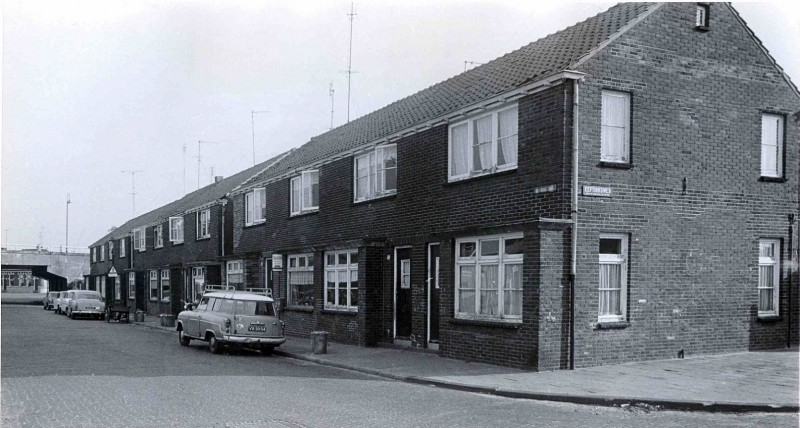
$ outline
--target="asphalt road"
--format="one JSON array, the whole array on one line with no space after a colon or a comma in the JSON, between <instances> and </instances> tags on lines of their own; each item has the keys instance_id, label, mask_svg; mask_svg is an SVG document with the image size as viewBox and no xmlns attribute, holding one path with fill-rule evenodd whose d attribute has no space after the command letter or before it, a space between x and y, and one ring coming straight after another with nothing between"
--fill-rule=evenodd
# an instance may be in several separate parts
<instances>
[{"instance_id":1,"label":"asphalt road","mask_svg":"<svg viewBox=\"0 0 800 428\"><path fill-rule=\"evenodd\" d=\"M483 427L540 426L643 427L746 426L797 427L797 415L776 414L719 414L652 411L598 407L509 399L402 383L282 357L246 352L236 355L212 355L200 341L187 348L179 347L176 335L139 326L86 320L72 320L34 306L2 306L1 348L2 426L61 427L206 427Z\"/></svg>"}]
</instances>

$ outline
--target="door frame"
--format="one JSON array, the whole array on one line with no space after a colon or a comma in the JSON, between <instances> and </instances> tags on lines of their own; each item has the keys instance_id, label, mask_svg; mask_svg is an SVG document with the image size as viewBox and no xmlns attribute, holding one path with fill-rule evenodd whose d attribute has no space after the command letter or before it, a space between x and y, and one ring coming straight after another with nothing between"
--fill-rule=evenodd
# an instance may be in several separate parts
<instances>
[{"instance_id":1,"label":"door frame","mask_svg":"<svg viewBox=\"0 0 800 428\"><path fill-rule=\"evenodd\" d=\"M398 283L397 279L398 271L398 257L397 259L398 250L408 249L412 249L413 253L413 245L405 245L403 246L395 246L393 250L393 258L392 262L393 268L393 327L392 340L396 340L397 320L397 291Z\"/></svg>"},{"instance_id":2,"label":"door frame","mask_svg":"<svg viewBox=\"0 0 800 428\"><path fill-rule=\"evenodd\" d=\"M426 344L429 349L438 350L439 346L439 343L431 343L430 337L431 327L431 300L432 280L436 282L436 278L431 276L431 250L433 246L439 246L439 258L441 261L441 246L439 242L434 242L432 243L428 243L427 248L427 278L426 282L427 284L427 312L426 319L427 317L426 328Z\"/></svg>"}]
</instances>

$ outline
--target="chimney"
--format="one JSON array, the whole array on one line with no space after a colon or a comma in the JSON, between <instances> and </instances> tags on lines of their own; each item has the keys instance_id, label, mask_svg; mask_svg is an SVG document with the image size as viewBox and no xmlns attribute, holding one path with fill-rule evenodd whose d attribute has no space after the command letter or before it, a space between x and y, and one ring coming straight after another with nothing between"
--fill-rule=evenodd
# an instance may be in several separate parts
<instances>
[{"instance_id":1,"label":"chimney","mask_svg":"<svg viewBox=\"0 0 800 428\"><path fill-rule=\"evenodd\" d=\"M215 176L214 178L214 182L215 184L218 183L223 180L223 176Z\"/></svg>"}]
</instances>

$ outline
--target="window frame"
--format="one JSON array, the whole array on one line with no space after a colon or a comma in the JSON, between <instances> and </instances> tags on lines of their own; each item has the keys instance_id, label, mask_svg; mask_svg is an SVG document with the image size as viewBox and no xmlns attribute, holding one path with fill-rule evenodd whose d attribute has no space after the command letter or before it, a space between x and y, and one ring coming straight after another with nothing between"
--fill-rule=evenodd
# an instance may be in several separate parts
<instances>
[{"instance_id":1,"label":"window frame","mask_svg":"<svg viewBox=\"0 0 800 428\"><path fill-rule=\"evenodd\" d=\"M205 210L201 210L196 213L196 240L208 239L211 237L210 230L210 223L211 217L210 208ZM205 220L202 218L205 217Z\"/></svg>"},{"instance_id":2,"label":"window frame","mask_svg":"<svg viewBox=\"0 0 800 428\"><path fill-rule=\"evenodd\" d=\"M319 169L303 170L301 174L290 179L290 216L296 216L319 211L319 187L320 181L319 179L320 173ZM311 198L313 202L313 183L309 180L308 184L306 181L306 177L310 177L314 174L316 174L317 186L317 206L312 205L306 206L305 201L305 194L306 184L310 185ZM299 210L295 210L295 183L300 183L299 194L300 201Z\"/></svg>"},{"instance_id":3,"label":"window frame","mask_svg":"<svg viewBox=\"0 0 800 428\"><path fill-rule=\"evenodd\" d=\"M160 302L165 303L170 301L171 292L170 269L163 269L160 270L159 293L159 298ZM166 284L166 290L168 293L167 297L164 296L165 288Z\"/></svg>"},{"instance_id":4,"label":"window frame","mask_svg":"<svg viewBox=\"0 0 800 428\"><path fill-rule=\"evenodd\" d=\"M163 248L163 224L160 224L154 227L153 226L154 235L153 233L154 239L154 248L156 249Z\"/></svg>"},{"instance_id":5,"label":"window frame","mask_svg":"<svg viewBox=\"0 0 800 428\"><path fill-rule=\"evenodd\" d=\"M133 242L135 243L134 250L138 250L140 252L146 252L146 228L138 228L133 230Z\"/></svg>"},{"instance_id":6,"label":"window frame","mask_svg":"<svg viewBox=\"0 0 800 428\"><path fill-rule=\"evenodd\" d=\"M135 299L136 289L135 278L135 274L134 272L130 272L126 275L128 275L128 299Z\"/></svg>"},{"instance_id":7,"label":"window frame","mask_svg":"<svg viewBox=\"0 0 800 428\"><path fill-rule=\"evenodd\" d=\"M91 249L92 259L92 263L97 263L97 247L92 247Z\"/></svg>"},{"instance_id":8,"label":"window frame","mask_svg":"<svg viewBox=\"0 0 800 428\"><path fill-rule=\"evenodd\" d=\"M262 187L260 188L256 188L249 192L245 193L244 197L245 207L245 226L250 226L264 223L266 220L264 211L266 207L266 188ZM256 208L253 203L260 201L260 205ZM256 197L260 194L260 198Z\"/></svg>"},{"instance_id":9,"label":"window frame","mask_svg":"<svg viewBox=\"0 0 800 428\"><path fill-rule=\"evenodd\" d=\"M631 158L631 131L632 117L631 113L632 99L632 94L628 92L606 89L602 89L601 94L600 123L600 144L601 148L600 153L601 162L612 164L630 165L632 163ZM607 97L619 97L625 100L624 123L625 121L623 136L623 156L619 159L606 154L606 146L611 143L606 143L606 127L620 127L616 125L608 124L603 123L604 113L603 103Z\"/></svg>"},{"instance_id":10,"label":"window frame","mask_svg":"<svg viewBox=\"0 0 800 428\"><path fill-rule=\"evenodd\" d=\"M301 254L293 254L287 255L286 267L287 277L287 305L294 307L314 307L314 301L313 295L314 287L314 253L303 253ZM293 294L294 285L310 285L312 289L312 299L310 304L302 304L296 303L293 299L297 293L296 290ZM302 273L306 273L311 272L311 280L310 284L292 284L292 278L293 274ZM304 266L300 267L300 260L304 261Z\"/></svg>"},{"instance_id":11,"label":"window frame","mask_svg":"<svg viewBox=\"0 0 800 428\"><path fill-rule=\"evenodd\" d=\"M761 129L760 136L761 140L759 145L760 151L760 176L767 178L784 178L785 135L785 116L780 114L761 112ZM765 150L765 120L772 118L777 120L775 125L776 139L775 150L776 150L775 168L774 172L769 170L765 170L764 158Z\"/></svg>"},{"instance_id":12,"label":"window frame","mask_svg":"<svg viewBox=\"0 0 800 428\"><path fill-rule=\"evenodd\" d=\"M182 244L184 241L184 220L183 216L173 216L169 218L169 238L170 242L174 245Z\"/></svg>"},{"instance_id":13,"label":"window frame","mask_svg":"<svg viewBox=\"0 0 800 428\"><path fill-rule=\"evenodd\" d=\"M119 241L119 258L125 258L126 256L126 243L125 238L121 238Z\"/></svg>"},{"instance_id":14,"label":"window frame","mask_svg":"<svg viewBox=\"0 0 800 428\"><path fill-rule=\"evenodd\" d=\"M358 276L358 259L354 265L352 255L356 254L357 260L359 256L359 249L349 249L345 250L329 251L324 253L323 265L324 267L323 302L323 306L325 310L349 312L358 312L358 306L363 298L361 294L361 287ZM347 301L344 305L339 302L339 283L338 279L339 273L345 273L347 280L346 291ZM352 303L352 294L353 290L358 290L358 301L354 306ZM339 264L339 255L347 254L347 263L343 265ZM328 282L329 275L334 275L334 286L332 290L329 289ZM329 291L333 293L334 303L329 305L328 301L328 295ZM353 271L356 275L356 287L352 287L353 281ZM328 263L330 256L336 262L332 265Z\"/></svg>"},{"instance_id":15,"label":"window frame","mask_svg":"<svg viewBox=\"0 0 800 428\"><path fill-rule=\"evenodd\" d=\"M105 260L105 244L103 244L98 247L99 248L100 256L100 262L104 262Z\"/></svg>"},{"instance_id":16,"label":"window frame","mask_svg":"<svg viewBox=\"0 0 800 428\"><path fill-rule=\"evenodd\" d=\"M385 144L379 145L359 154L354 156L353 161L353 192L354 202L361 202L396 194L397 192L397 178L398 165L397 144ZM360 159L365 159L368 161L366 178L367 182L367 192L365 196L359 198L359 192L358 187L359 181L358 168ZM395 166L387 168L385 165L385 154L387 149L394 149ZM395 170L395 187L391 189L386 189L386 172L390 170ZM379 154L381 154L382 159L380 168L378 162ZM375 185L371 184L373 175L375 180ZM378 188L382 182L382 189ZM377 177L382 174L382 178Z\"/></svg>"},{"instance_id":17,"label":"window frame","mask_svg":"<svg viewBox=\"0 0 800 428\"><path fill-rule=\"evenodd\" d=\"M506 284L506 269L510 266L519 266L519 269L524 269L524 232L464 237L456 239L454 250L454 310L455 318L471 320L484 320L502 322L521 323L523 319L524 285L521 280L519 288L509 288ZM486 288L481 288L481 266L497 266L497 315L481 314L481 290ZM462 291L460 271L462 267L474 267L474 286L472 290L475 294L473 312L462 311L460 299ZM520 295L520 315L505 314L505 293L509 290L518 291ZM523 240L523 254L505 254L505 241L519 239ZM482 242L496 241L498 241L498 255L482 255ZM473 255L465 257L460 256L460 246L464 243L474 243L475 251Z\"/></svg>"},{"instance_id":18,"label":"window frame","mask_svg":"<svg viewBox=\"0 0 800 428\"><path fill-rule=\"evenodd\" d=\"M517 102L491 111L482 113L459 122L456 122L448 126L448 157L447 161L448 175L448 182L454 182L480 176L491 175L499 172L513 170L517 169L519 164L519 106ZM499 114L512 110L517 110L517 133L503 138L514 136L517 138L517 159L513 164L497 165L498 159L497 153L500 137ZM474 160L475 128L478 121L491 116L492 121L491 130L492 135L491 148L491 167L483 169L479 171L474 171ZM467 172L459 175L454 175L453 166L453 131L457 128L464 125L467 125Z\"/></svg>"},{"instance_id":19,"label":"window frame","mask_svg":"<svg viewBox=\"0 0 800 428\"><path fill-rule=\"evenodd\" d=\"M708 30L710 23L710 5L707 3L697 3L695 11L695 28L701 30Z\"/></svg>"},{"instance_id":20,"label":"window frame","mask_svg":"<svg viewBox=\"0 0 800 428\"><path fill-rule=\"evenodd\" d=\"M186 300L190 302L195 302L195 298L198 294L202 297L206 283L207 277L207 266L197 266L191 268L190 275L190 279L191 283L187 289L190 295L188 295ZM202 278L201 282L198 288L197 278Z\"/></svg>"},{"instance_id":21,"label":"window frame","mask_svg":"<svg viewBox=\"0 0 800 428\"><path fill-rule=\"evenodd\" d=\"M600 233L598 239L598 300L598 322L603 323L625 322L627 318L628 284L629 244L629 238L628 234L622 233ZM602 314L600 293L607 291L615 290L610 288L601 288L600 279L600 270L603 265L620 265L620 314ZM619 255L614 254L600 253L599 247L601 239L612 239L621 241L620 251Z\"/></svg>"},{"instance_id":22,"label":"window frame","mask_svg":"<svg viewBox=\"0 0 800 428\"><path fill-rule=\"evenodd\" d=\"M243 287L245 283L244 272L244 265L243 260L239 259L240 260L231 260L226 262L226 275L225 273L226 286L231 286L230 279L231 274L241 274L241 282L235 284L242 284ZM231 266L237 264L238 264L238 269L231 269Z\"/></svg>"},{"instance_id":23,"label":"window frame","mask_svg":"<svg viewBox=\"0 0 800 428\"><path fill-rule=\"evenodd\" d=\"M149 270L149 293L148 300L157 302L159 299L159 283L158 270ZM153 295L155 290L155 296Z\"/></svg>"},{"instance_id":24,"label":"window frame","mask_svg":"<svg viewBox=\"0 0 800 428\"><path fill-rule=\"evenodd\" d=\"M772 238L762 238L758 240L759 246L758 271L758 280L757 284L758 294L757 299L758 317L776 317L780 315L780 294L781 260L781 240ZM773 310L761 310L761 290L772 288ZM761 267L773 266L773 287L763 287L761 281ZM773 245L773 254L772 258L761 256L762 245Z\"/></svg>"},{"instance_id":25,"label":"window frame","mask_svg":"<svg viewBox=\"0 0 800 428\"><path fill-rule=\"evenodd\" d=\"M108 257L109 261L113 261L114 243L114 241L112 240L108 242Z\"/></svg>"}]
</instances>

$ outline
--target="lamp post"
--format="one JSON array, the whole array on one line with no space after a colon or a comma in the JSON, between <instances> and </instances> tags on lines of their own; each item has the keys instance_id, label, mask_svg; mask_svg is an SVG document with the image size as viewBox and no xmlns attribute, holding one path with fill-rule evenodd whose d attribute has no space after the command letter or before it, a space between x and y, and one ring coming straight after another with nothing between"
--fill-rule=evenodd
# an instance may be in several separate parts
<instances>
[{"instance_id":1,"label":"lamp post","mask_svg":"<svg viewBox=\"0 0 800 428\"><path fill-rule=\"evenodd\" d=\"M258 113L269 113L269 111L265 110L256 111L252 110L251 111L251 121L252 139L252 143L253 165L257 164L256 163L255 149L254 124L254 115Z\"/></svg>"},{"instance_id":2,"label":"lamp post","mask_svg":"<svg viewBox=\"0 0 800 428\"><path fill-rule=\"evenodd\" d=\"M65 253L68 253L69 241L69 206L71 202L70 194L68 192L67 196L66 205L66 234Z\"/></svg>"}]
</instances>

